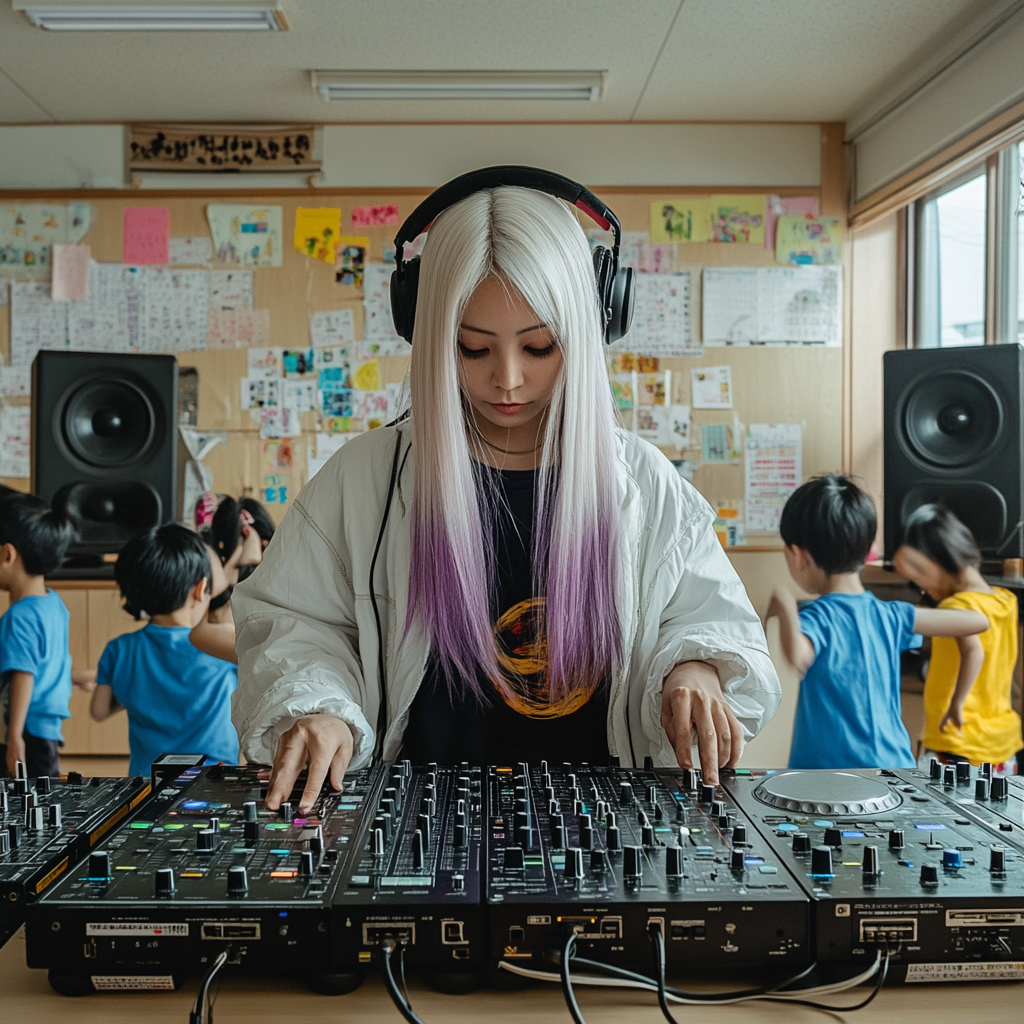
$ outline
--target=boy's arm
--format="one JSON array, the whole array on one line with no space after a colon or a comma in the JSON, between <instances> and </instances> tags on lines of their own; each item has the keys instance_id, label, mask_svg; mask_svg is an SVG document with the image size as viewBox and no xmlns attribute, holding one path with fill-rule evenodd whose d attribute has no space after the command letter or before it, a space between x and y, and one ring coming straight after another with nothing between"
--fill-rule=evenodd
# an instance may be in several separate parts
<instances>
[{"instance_id":1,"label":"boy's arm","mask_svg":"<svg viewBox=\"0 0 1024 1024\"><path fill-rule=\"evenodd\" d=\"M233 621L218 623L212 623L205 617L200 623L191 630L189 639L193 646L201 651L219 659L233 663L238 663L235 651L235 629Z\"/></svg>"},{"instance_id":2,"label":"boy's arm","mask_svg":"<svg viewBox=\"0 0 1024 1024\"><path fill-rule=\"evenodd\" d=\"M940 723L939 730L943 732L948 724L952 724L958 729L962 728L962 715L964 702L978 676L984 661L984 652L981 642L975 635L958 637L956 641L960 656L960 663L956 682L949 706Z\"/></svg>"},{"instance_id":3,"label":"boy's arm","mask_svg":"<svg viewBox=\"0 0 1024 1024\"><path fill-rule=\"evenodd\" d=\"M25 762L25 745L23 733L33 689L34 679L33 674L23 671L12 671L9 676L10 684L10 699L8 737L6 758L7 770L12 777L16 775L16 761Z\"/></svg>"},{"instance_id":4,"label":"boy's arm","mask_svg":"<svg viewBox=\"0 0 1024 1024\"><path fill-rule=\"evenodd\" d=\"M968 609L944 608L915 608L914 632L926 636L965 637L983 632L989 628L989 622L982 613Z\"/></svg>"},{"instance_id":5,"label":"boy's arm","mask_svg":"<svg viewBox=\"0 0 1024 1024\"><path fill-rule=\"evenodd\" d=\"M93 692L90 710L91 717L98 722L102 722L121 709L121 706L113 696L112 686L104 684L97 684Z\"/></svg>"},{"instance_id":6,"label":"boy's arm","mask_svg":"<svg viewBox=\"0 0 1024 1024\"><path fill-rule=\"evenodd\" d=\"M791 592L783 588L776 588L773 592L765 617L766 621L773 616L779 617L780 641L786 658L802 679L814 661L815 653L813 644L801 630L798 609L795 597Z\"/></svg>"}]
</instances>

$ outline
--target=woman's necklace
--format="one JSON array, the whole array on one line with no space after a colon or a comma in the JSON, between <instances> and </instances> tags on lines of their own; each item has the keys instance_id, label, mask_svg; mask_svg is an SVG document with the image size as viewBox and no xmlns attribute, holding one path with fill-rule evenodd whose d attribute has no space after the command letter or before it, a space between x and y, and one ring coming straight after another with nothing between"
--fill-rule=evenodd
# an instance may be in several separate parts
<instances>
[{"instance_id":1,"label":"woman's necklace","mask_svg":"<svg viewBox=\"0 0 1024 1024\"><path fill-rule=\"evenodd\" d=\"M517 456L535 453L541 446L542 442L539 442L533 449L522 451L516 451L504 449L492 443L485 437L481 433L481 437L490 448L503 454Z\"/></svg>"}]
</instances>

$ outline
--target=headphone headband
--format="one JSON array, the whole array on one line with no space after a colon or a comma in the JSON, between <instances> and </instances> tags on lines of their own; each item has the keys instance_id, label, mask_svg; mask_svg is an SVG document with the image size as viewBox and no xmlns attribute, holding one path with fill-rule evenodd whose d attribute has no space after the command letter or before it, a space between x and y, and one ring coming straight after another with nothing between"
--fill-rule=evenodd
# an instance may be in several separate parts
<instances>
[{"instance_id":1,"label":"headphone headband","mask_svg":"<svg viewBox=\"0 0 1024 1024\"><path fill-rule=\"evenodd\" d=\"M404 244L412 241L427 229L440 214L463 199L476 193L504 186L510 186L534 189L563 200L583 211L603 229L612 231L614 235L613 250L617 264L621 238L621 228L617 217L604 202L583 186L562 175L550 171L526 166L502 165L468 172L448 182L433 192L413 211L401 226L395 238L396 266L402 267Z\"/></svg>"}]
</instances>

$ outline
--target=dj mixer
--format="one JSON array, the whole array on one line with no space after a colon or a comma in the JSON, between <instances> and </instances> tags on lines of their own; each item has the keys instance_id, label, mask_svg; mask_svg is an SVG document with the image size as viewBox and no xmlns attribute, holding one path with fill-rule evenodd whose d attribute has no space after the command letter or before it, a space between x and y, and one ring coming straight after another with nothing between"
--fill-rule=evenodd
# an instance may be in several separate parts
<instances>
[{"instance_id":1,"label":"dj mixer","mask_svg":"<svg viewBox=\"0 0 1024 1024\"><path fill-rule=\"evenodd\" d=\"M45 901L34 907L26 928L28 966L51 968L51 982L79 992L74 978L88 978L94 987L133 987L133 977L145 976L150 987L173 987L174 978L202 968L230 945L232 965L241 970L305 974L314 979L331 971L330 896L336 879L347 867L367 804L380 774L369 770L348 774L343 795L326 789L306 818L296 813L298 793L273 813L264 807L270 769L251 767L187 767L55 886Z\"/></svg>"},{"instance_id":2,"label":"dj mixer","mask_svg":"<svg viewBox=\"0 0 1024 1024\"><path fill-rule=\"evenodd\" d=\"M764 838L767 848L811 897L814 960L866 962L881 949L887 949L895 963L907 965L908 976L918 980L1021 977L1020 961L1024 959L1024 849L1019 828L1008 832L975 811L960 807L951 795L918 771L788 771L725 772L725 787Z\"/></svg>"},{"instance_id":3,"label":"dj mixer","mask_svg":"<svg viewBox=\"0 0 1024 1024\"><path fill-rule=\"evenodd\" d=\"M150 791L150 781L144 778L116 779L86 778L74 771L61 778L41 777L31 781L20 764L17 778L0 781L0 946L19 928L24 919L27 905L36 899L94 846L122 818L143 801Z\"/></svg>"},{"instance_id":4,"label":"dj mixer","mask_svg":"<svg viewBox=\"0 0 1024 1024\"><path fill-rule=\"evenodd\" d=\"M723 787L703 785L696 771L542 764L488 769L487 902L493 961L545 969L545 958L563 945L568 932L576 931L576 949L582 955L618 966L650 967L652 926L663 933L669 967L771 965L785 970L808 960L808 898Z\"/></svg>"}]
</instances>

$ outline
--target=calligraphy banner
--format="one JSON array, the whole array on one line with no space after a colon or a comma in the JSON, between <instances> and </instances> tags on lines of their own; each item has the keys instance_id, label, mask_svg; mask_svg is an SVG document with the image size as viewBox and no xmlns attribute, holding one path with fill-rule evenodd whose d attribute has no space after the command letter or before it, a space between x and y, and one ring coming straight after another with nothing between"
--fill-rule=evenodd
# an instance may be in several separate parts
<instances>
[{"instance_id":1,"label":"calligraphy banner","mask_svg":"<svg viewBox=\"0 0 1024 1024\"><path fill-rule=\"evenodd\" d=\"M162 126L131 126L130 169L135 170L241 172L316 170L321 167L321 160L313 158L315 131L313 125L271 130L216 128L203 127L194 129Z\"/></svg>"}]
</instances>

